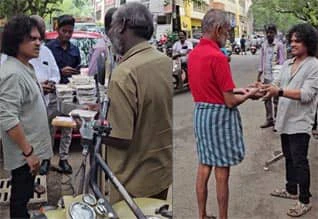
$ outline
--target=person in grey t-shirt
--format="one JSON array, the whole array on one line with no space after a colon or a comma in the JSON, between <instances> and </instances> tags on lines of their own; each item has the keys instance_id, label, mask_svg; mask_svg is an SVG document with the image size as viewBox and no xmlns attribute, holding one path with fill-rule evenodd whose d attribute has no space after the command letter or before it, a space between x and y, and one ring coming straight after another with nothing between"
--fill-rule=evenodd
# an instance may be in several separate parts
<instances>
[{"instance_id":1,"label":"person in grey t-shirt","mask_svg":"<svg viewBox=\"0 0 318 219\"><path fill-rule=\"evenodd\" d=\"M284 189L276 189L270 195L282 198L298 199L295 205L287 211L287 215L294 217L298 217L308 212L312 207L310 200L311 195L310 190L310 169L307 157L311 130L314 123L315 111L317 106L318 82L318 61L316 55L318 40L318 34L315 28L308 24L300 24L295 26L289 31L288 38L294 58L287 61L283 64L280 77L274 81L272 85L264 85L263 87L267 93L264 98L279 96L278 111L275 126L276 130L280 133L282 148L286 164L286 184Z\"/></svg>"},{"instance_id":2,"label":"person in grey t-shirt","mask_svg":"<svg viewBox=\"0 0 318 219\"><path fill-rule=\"evenodd\" d=\"M4 29L2 43L2 51L8 55L8 59L3 64L0 68L0 129L3 142L4 162L4 167L11 171L11 177L10 218L29 218L27 204L34 192L34 181L40 165L40 160L47 159L53 156L52 145L49 130L45 103L41 93L40 86L36 79L35 71L29 61L31 59L39 56L41 42L41 38L36 21L25 15L21 15L14 18L7 23Z\"/></svg>"}]
</instances>

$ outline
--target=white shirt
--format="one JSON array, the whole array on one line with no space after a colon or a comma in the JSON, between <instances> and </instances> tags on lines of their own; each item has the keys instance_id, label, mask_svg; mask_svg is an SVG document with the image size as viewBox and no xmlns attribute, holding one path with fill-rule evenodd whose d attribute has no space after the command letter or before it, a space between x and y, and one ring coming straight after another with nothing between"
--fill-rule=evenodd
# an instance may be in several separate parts
<instances>
[{"instance_id":1,"label":"white shirt","mask_svg":"<svg viewBox=\"0 0 318 219\"><path fill-rule=\"evenodd\" d=\"M183 54L187 54L189 51L193 49L193 45L191 41L185 40L183 44L182 44L180 40L178 41L174 44L172 50L173 48L173 54L175 55L177 53ZM181 61L184 62L188 61L187 60L187 56L183 56L182 58L181 56Z\"/></svg>"},{"instance_id":2,"label":"white shirt","mask_svg":"<svg viewBox=\"0 0 318 219\"><path fill-rule=\"evenodd\" d=\"M38 58L31 59L29 62L33 65L36 75L38 82L41 83L47 80L50 80L56 82L54 83L59 83L60 79L60 73L54 57L50 49L43 44L42 44L40 48L40 52ZM45 95L44 98L47 106L49 104L50 100L50 95Z\"/></svg>"},{"instance_id":3,"label":"white shirt","mask_svg":"<svg viewBox=\"0 0 318 219\"><path fill-rule=\"evenodd\" d=\"M7 60L7 55L2 53L0 53L0 67L4 62L5 61Z\"/></svg>"}]
</instances>

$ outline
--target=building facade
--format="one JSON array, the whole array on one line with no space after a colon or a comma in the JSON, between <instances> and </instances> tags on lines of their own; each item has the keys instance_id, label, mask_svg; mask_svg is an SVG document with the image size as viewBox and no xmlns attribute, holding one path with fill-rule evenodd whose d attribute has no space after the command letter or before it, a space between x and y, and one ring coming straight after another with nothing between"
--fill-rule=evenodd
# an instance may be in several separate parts
<instances>
[{"instance_id":1,"label":"building facade","mask_svg":"<svg viewBox=\"0 0 318 219\"><path fill-rule=\"evenodd\" d=\"M240 37L243 34L252 34L252 23L249 21L251 20L248 16L248 10L252 3L252 0L175 0L176 4L176 16L180 18L180 23L179 28L187 32L190 37L196 37L196 35L200 35L201 25L202 20L205 13L211 8L219 9L225 12L229 19L231 24L231 28L230 37L232 39Z\"/></svg>"},{"instance_id":2,"label":"building facade","mask_svg":"<svg viewBox=\"0 0 318 219\"><path fill-rule=\"evenodd\" d=\"M114 7L118 7L123 4L131 2L139 2L145 5L150 10L154 17L155 32L154 37L158 39L159 39L162 34L173 31L172 30L172 13L171 0L93 0L95 11L96 22L103 24L103 20L106 13L108 9Z\"/></svg>"}]
</instances>

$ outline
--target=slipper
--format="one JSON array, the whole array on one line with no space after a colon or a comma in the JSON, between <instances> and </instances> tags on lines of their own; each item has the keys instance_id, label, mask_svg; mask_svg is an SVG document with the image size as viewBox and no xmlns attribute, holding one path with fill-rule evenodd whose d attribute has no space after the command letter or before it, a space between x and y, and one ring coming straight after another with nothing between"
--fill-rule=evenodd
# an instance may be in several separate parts
<instances>
[{"instance_id":1,"label":"slipper","mask_svg":"<svg viewBox=\"0 0 318 219\"><path fill-rule=\"evenodd\" d=\"M46 191L45 187L37 183L35 183L34 186L34 192L35 192L39 195L44 194Z\"/></svg>"},{"instance_id":2,"label":"slipper","mask_svg":"<svg viewBox=\"0 0 318 219\"><path fill-rule=\"evenodd\" d=\"M299 217L305 214L311 210L312 206L312 204L311 203L307 204L304 204L298 201L297 202L293 207L288 210L287 215L293 217Z\"/></svg>"},{"instance_id":3,"label":"slipper","mask_svg":"<svg viewBox=\"0 0 318 219\"><path fill-rule=\"evenodd\" d=\"M318 139L318 130L317 129L313 129L312 132L312 134L313 138Z\"/></svg>"},{"instance_id":4,"label":"slipper","mask_svg":"<svg viewBox=\"0 0 318 219\"><path fill-rule=\"evenodd\" d=\"M271 194L270 192L271 196L282 198L288 199L292 199L294 200L298 199L298 195L295 195L291 194L284 189L275 189Z\"/></svg>"},{"instance_id":5,"label":"slipper","mask_svg":"<svg viewBox=\"0 0 318 219\"><path fill-rule=\"evenodd\" d=\"M216 216L204 216L204 219L217 219Z\"/></svg>"}]
</instances>

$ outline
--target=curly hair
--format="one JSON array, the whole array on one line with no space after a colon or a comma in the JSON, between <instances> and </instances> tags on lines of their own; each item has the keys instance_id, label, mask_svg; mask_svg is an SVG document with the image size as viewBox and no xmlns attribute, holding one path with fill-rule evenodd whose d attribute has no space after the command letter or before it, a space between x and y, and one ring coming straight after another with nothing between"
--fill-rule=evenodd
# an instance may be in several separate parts
<instances>
[{"instance_id":1,"label":"curly hair","mask_svg":"<svg viewBox=\"0 0 318 219\"><path fill-rule=\"evenodd\" d=\"M25 39L30 37L30 34L33 28L37 28L40 32L40 28L39 28L36 20L25 15L19 15L13 18L5 25L2 37L1 53L2 52L10 56L16 57L18 53L19 47L19 46Z\"/></svg>"},{"instance_id":2,"label":"curly hair","mask_svg":"<svg viewBox=\"0 0 318 219\"><path fill-rule=\"evenodd\" d=\"M317 30L311 25L306 23L302 23L304 24L299 24L292 27L289 31L287 35L288 42L290 45L293 34L295 34L296 38L304 44L307 49L309 57L310 56L316 56L317 52L318 36Z\"/></svg>"}]
</instances>

